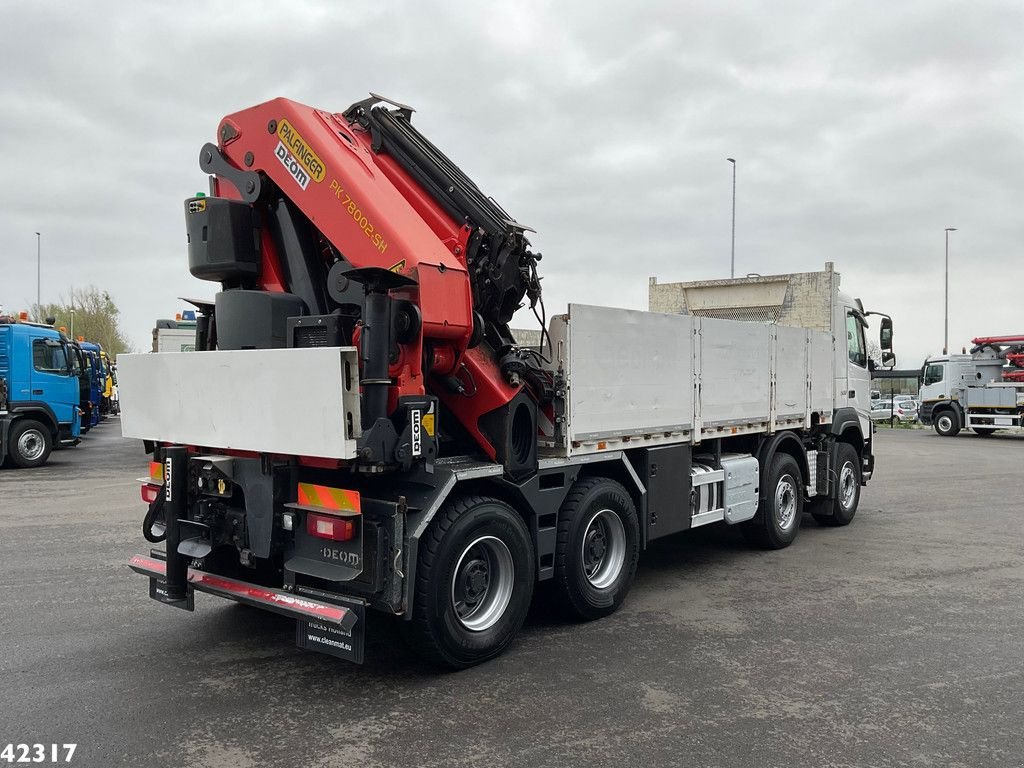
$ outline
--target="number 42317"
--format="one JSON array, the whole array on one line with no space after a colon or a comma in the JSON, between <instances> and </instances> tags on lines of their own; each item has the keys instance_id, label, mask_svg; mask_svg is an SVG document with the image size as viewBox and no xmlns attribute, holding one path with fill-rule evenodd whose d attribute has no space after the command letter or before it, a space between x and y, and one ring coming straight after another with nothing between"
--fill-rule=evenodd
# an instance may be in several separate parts
<instances>
[{"instance_id":1,"label":"number 42317","mask_svg":"<svg viewBox=\"0 0 1024 768\"><path fill-rule=\"evenodd\" d=\"M0 751L0 762L5 762L9 764L42 763L70 763L78 744L12 744L8 743Z\"/></svg>"}]
</instances>

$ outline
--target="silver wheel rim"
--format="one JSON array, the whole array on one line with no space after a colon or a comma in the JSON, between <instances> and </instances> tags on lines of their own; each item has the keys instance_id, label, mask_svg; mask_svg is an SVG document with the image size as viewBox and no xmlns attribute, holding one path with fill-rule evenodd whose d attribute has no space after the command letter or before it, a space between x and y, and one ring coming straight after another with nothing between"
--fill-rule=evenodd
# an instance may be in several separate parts
<instances>
[{"instance_id":1,"label":"silver wheel rim","mask_svg":"<svg viewBox=\"0 0 1024 768\"><path fill-rule=\"evenodd\" d=\"M781 530L788 531L794 524L796 520L797 498L796 484L791 476L787 474L781 477L776 487L775 496L775 513L778 524Z\"/></svg>"},{"instance_id":2,"label":"silver wheel rim","mask_svg":"<svg viewBox=\"0 0 1024 768\"><path fill-rule=\"evenodd\" d=\"M626 539L624 527L618 515L610 509L602 509L592 515L586 525L581 546L582 565L585 577L592 586L598 589L606 589L618 579L625 561Z\"/></svg>"},{"instance_id":3,"label":"silver wheel rim","mask_svg":"<svg viewBox=\"0 0 1024 768\"><path fill-rule=\"evenodd\" d=\"M856 490L856 475L855 470L852 464L848 462L843 465L840 475L840 501L841 505L844 510L849 510L852 506Z\"/></svg>"},{"instance_id":4,"label":"silver wheel rim","mask_svg":"<svg viewBox=\"0 0 1024 768\"><path fill-rule=\"evenodd\" d=\"M43 455L45 448L45 439L40 431L33 429L29 429L22 434L18 440L18 453L28 461L34 461L38 459Z\"/></svg>"},{"instance_id":5,"label":"silver wheel rim","mask_svg":"<svg viewBox=\"0 0 1024 768\"><path fill-rule=\"evenodd\" d=\"M484 631L495 625L503 615L511 599L514 585L514 562L508 546L497 537L488 535L475 539L461 553L453 573L451 585L451 602L456 618L463 627L474 632Z\"/></svg>"},{"instance_id":6,"label":"silver wheel rim","mask_svg":"<svg viewBox=\"0 0 1024 768\"><path fill-rule=\"evenodd\" d=\"M950 431L952 427L952 422L951 418L947 415L939 416L938 422L938 426L941 431Z\"/></svg>"}]
</instances>

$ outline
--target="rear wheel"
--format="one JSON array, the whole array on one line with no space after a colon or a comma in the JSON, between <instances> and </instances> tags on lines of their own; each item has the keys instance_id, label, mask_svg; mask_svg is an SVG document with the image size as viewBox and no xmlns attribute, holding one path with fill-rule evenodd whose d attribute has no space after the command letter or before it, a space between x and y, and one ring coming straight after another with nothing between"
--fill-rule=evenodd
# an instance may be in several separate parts
<instances>
[{"instance_id":1,"label":"rear wheel","mask_svg":"<svg viewBox=\"0 0 1024 768\"><path fill-rule=\"evenodd\" d=\"M509 646L525 620L530 604L535 578L534 554L529 533L523 521L511 507L496 498L472 496L449 501L436 516L419 545L415 601L411 621L402 623L413 649L434 663L454 668L465 668L496 657Z\"/></svg>"},{"instance_id":2,"label":"rear wheel","mask_svg":"<svg viewBox=\"0 0 1024 768\"><path fill-rule=\"evenodd\" d=\"M823 499L817 502L812 509L812 515L819 524L830 526L844 526L852 522L858 508L861 485L861 476L860 461L855 449L847 443L838 443L836 451L836 486L834 499Z\"/></svg>"},{"instance_id":3,"label":"rear wheel","mask_svg":"<svg viewBox=\"0 0 1024 768\"><path fill-rule=\"evenodd\" d=\"M33 468L43 465L47 460L52 450L52 437L49 429L39 422L33 420L25 419L16 422L9 432L9 453L14 464L23 468Z\"/></svg>"},{"instance_id":4,"label":"rear wheel","mask_svg":"<svg viewBox=\"0 0 1024 768\"><path fill-rule=\"evenodd\" d=\"M990 428L972 427L972 430L978 435L982 437L987 437L992 435L996 431L994 428Z\"/></svg>"},{"instance_id":5,"label":"rear wheel","mask_svg":"<svg viewBox=\"0 0 1024 768\"><path fill-rule=\"evenodd\" d=\"M555 563L554 586L557 601L565 611L582 620L593 620L614 613L625 599L635 575L639 554L639 520L633 501L621 484L606 478L586 478L574 484L560 510Z\"/></svg>"},{"instance_id":6,"label":"rear wheel","mask_svg":"<svg viewBox=\"0 0 1024 768\"><path fill-rule=\"evenodd\" d=\"M777 453L771 460L765 482L766 495L756 516L742 525L743 534L751 542L768 549L780 549L789 546L798 535L803 509L803 487L801 471L797 461L789 454Z\"/></svg>"},{"instance_id":7,"label":"rear wheel","mask_svg":"<svg viewBox=\"0 0 1024 768\"><path fill-rule=\"evenodd\" d=\"M958 417L955 412L950 409L945 409L938 414L934 419L934 428L937 433L942 436L954 436L958 434L961 428Z\"/></svg>"}]
</instances>

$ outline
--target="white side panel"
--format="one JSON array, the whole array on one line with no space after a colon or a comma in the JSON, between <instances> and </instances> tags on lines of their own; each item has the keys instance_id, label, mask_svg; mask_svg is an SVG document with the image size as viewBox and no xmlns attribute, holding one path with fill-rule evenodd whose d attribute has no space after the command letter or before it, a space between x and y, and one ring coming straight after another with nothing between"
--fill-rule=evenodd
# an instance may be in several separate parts
<instances>
[{"instance_id":1,"label":"white side panel","mask_svg":"<svg viewBox=\"0 0 1024 768\"><path fill-rule=\"evenodd\" d=\"M119 355L118 376L123 436L215 448L222 448L341 459L355 459L356 441L360 433L359 389L357 355L354 347L338 347Z\"/></svg>"},{"instance_id":2,"label":"white side panel","mask_svg":"<svg viewBox=\"0 0 1024 768\"><path fill-rule=\"evenodd\" d=\"M571 440L582 442L606 437L661 432L677 432L690 427L693 415L691 342L693 321L692 317L571 304L569 311L569 415Z\"/></svg>"},{"instance_id":3,"label":"white side panel","mask_svg":"<svg viewBox=\"0 0 1024 768\"><path fill-rule=\"evenodd\" d=\"M704 431L713 427L764 422L768 421L769 411L771 350L769 326L764 324L700 318L700 332L702 376L701 401Z\"/></svg>"},{"instance_id":4,"label":"white side panel","mask_svg":"<svg viewBox=\"0 0 1024 768\"><path fill-rule=\"evenodd\" d=\"M776 420L797 417L803 418L807 413L808 395L807 377L808 373L808 331L800 328L778 326L776 330L777 340L776 361Z\"/></svg>"},{"instance_id":5,"label":"white side panel","mask_svg":"<svg viewBox=\"0 0 1024 768\"><path fill-rule=\"evenodd\" d=\"M811 383L811 410L824 413L830 421L833 408L833 388L835 380L833 374L833 344L831 335L811 330L809 334L809 352Z\"/></svg>"}]
</instances>

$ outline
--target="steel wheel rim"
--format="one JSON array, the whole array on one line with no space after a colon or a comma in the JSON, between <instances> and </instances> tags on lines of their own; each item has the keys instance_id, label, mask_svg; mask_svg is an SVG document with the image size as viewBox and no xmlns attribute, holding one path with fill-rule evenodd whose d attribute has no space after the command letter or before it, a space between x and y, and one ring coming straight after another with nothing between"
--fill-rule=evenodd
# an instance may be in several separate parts
<instances>
[{"instance_id":1,"label":"steel wheel rim","mask_svg":"<svg viewBox=\"0 0 1024 768\"><path fill-rule=\"evenodd\" d=\"M27 460L32 461L36 460L41 457L45 449L45 440L42 434L38 430L30 429L21 434L18 440L18 448L19 454Z\"/></svg>"},{"instance_id":2,"label":"steel wheel rim","mask_svg":"<svg viewBox=\"0 0 1024 768\"><path fill-rule=\"evenodd\" d=\"M789 530L796 522L797 494L795 482L791 476L787 474L781 477L776 487L775 494L775 516L780 528L784 531Z\"/></svg>"},{"instance_id":3,"label":"steel wheel rim","mask_svg":"<svg viewBox=\"0 0 1024 768\"><path fill-rule=\"evenodd\" d=\"M494 626L503 615L511 600L514 584L514 561L508 546L499 538L489 535L476 538L462 551L452 575L450 594L452 608L459 623L469 631L477 632L484 631Z\"/></svg>"},{"instance_id":4,"label":"steel wheel rim","mask_svg":"<svg viewBox=\"0 0 1024 768\"><path fill-rule=\"evenodd\" d=\"M840 502L843 509L848 510L851 508L856 490L856 479L854 467L848 462L843 465L840 476Z\"/></svg>"},{"instance_id":5,"label":"steel wheel rim","mask_svg":"<svg viewBox=\"0 0 1024 768\"><path fill-rule=\"evenodd\" d=\"M581 549L581 559L584 575L588 582L597 589L606 589L618 579L625 561L626 547L626 539L624 527L618 515L610 509L601 509L592 515L585 526Z\"/></svg>"},{"instance_id":6,"label":"steel wheel rim","mask_svg":"<svg viewBox=\"0 0 1024 768\"><path fill-rule=\"evenodd\" d=\"M938 420L938 426L940 430L945 431L950 431L952 427L952 422L951 418L947 415L941 415Z\"/></svg>"}]
</instances>

